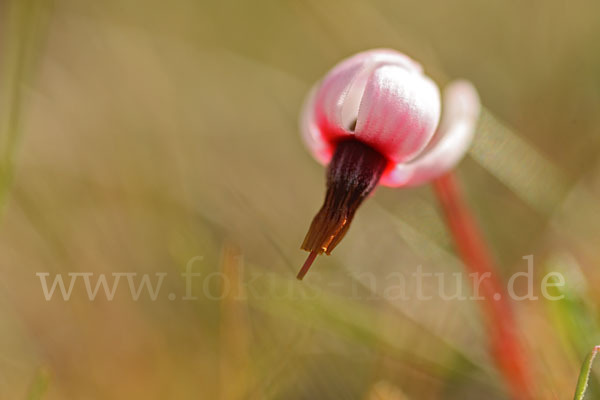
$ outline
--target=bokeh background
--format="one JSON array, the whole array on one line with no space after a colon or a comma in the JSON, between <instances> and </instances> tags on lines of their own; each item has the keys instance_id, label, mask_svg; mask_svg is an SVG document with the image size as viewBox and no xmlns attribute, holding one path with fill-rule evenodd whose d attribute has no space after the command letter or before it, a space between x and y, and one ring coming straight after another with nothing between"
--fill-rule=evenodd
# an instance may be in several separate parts
<instances>
[{"instance_id":1,"label":"bokeh background","mask_svg":"<svg viewBox=\"0 0 600 400\"><path fill-rule=\"evenodd\" d=\"M0 3L0 132L2 213L0 223L0 399L506 399L506 391L489 353L478 302L442 300L434 288L425 287L431 301L417 301L409 284L407 301L392 295L387 277L398 272L409 275L420 265L426 272L445 272L449 292L455 283L452 273L463 271L430 187L395 190L382 188L361 208L347 237L330 257L320 257L304 282L296 282L295 274L306 256L298 247L324 196L324 171L303 148L298 131L298 113L305 93L335 62L360 50L390 46L420 61L441 87L453 78L469 78L479 89L484 109L473 148L456 171L505 278L527 267L523 256L534 255L536 295L544 273L559 270L567 277L563 302L527 301L513 304L540 400L571 398L582 359L600 339L598 326L600 211L600 3L594 0L393 1L319 0L263 1L5 0ZM67 302L58 296L46 302L36 273L131 272L146 274L167 273L156 301L143 295L134 302L123 280L111 302L101 293L91 302L80 280ZM184 301L185 282L179 275L190 261L202 277L193 279L195 301Z\"/></svg>"}]
</instances>

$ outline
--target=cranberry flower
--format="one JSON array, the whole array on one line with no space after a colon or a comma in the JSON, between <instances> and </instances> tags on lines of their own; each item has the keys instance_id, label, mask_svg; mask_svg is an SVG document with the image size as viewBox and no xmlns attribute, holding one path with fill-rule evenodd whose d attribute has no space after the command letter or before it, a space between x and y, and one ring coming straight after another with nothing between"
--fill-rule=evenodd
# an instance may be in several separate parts
<instances>
[{"instance_id":1,"label":"cranberry flower","mask_svg":"<svg viewBox=\"0 0 600 400\"><path fill-rule=\"evenodd\" d=\"M353 56L336 65L309 94L301 117L302 133L309 150L320 163L327 164L327 190L323 206L314 218L302 245L310 253L297 278L302 279L318 254L331 252L344 236L358 207L378 184L393 187L412 186L432 181L459 253L468 271L479 276L491 275L482 287L491 351L514 399L533 399L527 362L520 344L517 327L491 256L463 197L455 177L449 172L460 160L469 147L480 108L477 92L469 82L456 81L445 87L442 110L439 90L435 83L424 74L420 65L403 54L390 50L371 50Z\"/></svg>"},{"instance_id":2,"label":"cranberry flower","mask_svg":"<svg viewBox=\"0 0 600 400\"><path fill-rule=\"evenodd\" d=\"M360 53L338 63L308 95L301 117L301 130L305 143L315 158L327 166L327 192L323 206L314 218L302 245L310 254L297 277L302 279L317 255L323 253L330 254L346 233L357 209L365 198L380 184L392 187L414 186L430 181L446 172L457 164L469 147L480 108L477 92L471 84L465 81L455 81L445 88L442 111L439 89L436 84L424 74L421 66L407 56L392 50L377 49Z\"/></svg>"}]
</instances>

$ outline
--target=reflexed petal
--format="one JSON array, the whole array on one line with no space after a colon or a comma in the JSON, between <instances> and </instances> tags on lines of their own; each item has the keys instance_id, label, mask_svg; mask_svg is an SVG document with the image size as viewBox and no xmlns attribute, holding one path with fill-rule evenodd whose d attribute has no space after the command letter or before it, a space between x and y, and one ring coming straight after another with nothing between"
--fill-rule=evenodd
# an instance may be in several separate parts
<instances>
[{"instance_id":1,"label":"reflexed petal","mask_svg":"<svg viewBox=\"0 0 600 400\"><path fill-rule=\"evenodd\" d=\"M348 126L344 126L342 119L342 110L348 98L349 93L353 83L364 69L365 64L348 64L341 68L337 69L323 80L315 95L313 115L316 123L326 139L335 139L340 136L352 134Z\"/></svg>"},{"instance_id":2,"label":"reflexed petal","mask_svg":"<svg viewBox=\"0 0 600 400\"><path fill-rule=\"evenodd\" d=\"M434 134L439 121L440 111L440 97L437 85L428 78L417 71L411 70L395 65L384 65L376 68L372 71L367 82L359 109L356 130L356 138L370 145L394 162L406 162L418 155L425 147Z\"/></svg>"},{"instance_id":3,"label":"reflexed petal","mask_svg":"<svg viewBox=\"0 0 600 400\"><path fill-rule=\"evenodd\" d=\"M313 87L308 94L302 109L300 120L300 128L303 140L314 157L322 164L327 164L333 155L333 149L324 138L314 116L314 106L317 87Z\"/></svg>"},{"instance_id":4,"label":"reflexed petal","mask_svg":"<svg viewBox=\"0 0 600 400\"><path fill-rule=\"evenodd\" d=\"M419 185L437 177L446 172L456 165L468 150L474 134L475 127L480 110L480 102L475 88L468 81L455 81L445 88L442 120L435 136L431 143L419 157L409 163L399 164L392 170L382 177L381 184L394 187Z\"/></svg>"}]
</instances>

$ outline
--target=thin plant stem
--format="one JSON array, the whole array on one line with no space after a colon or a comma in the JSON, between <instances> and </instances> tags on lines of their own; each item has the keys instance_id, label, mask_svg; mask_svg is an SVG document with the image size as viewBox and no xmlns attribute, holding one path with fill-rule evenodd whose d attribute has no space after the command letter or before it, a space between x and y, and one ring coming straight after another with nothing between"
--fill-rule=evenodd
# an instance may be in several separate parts
<instances>
[{"instance_id":1,"label":"thin plant stem","mask_svg":"<svg viewBox=\"0 0 600 400\"><path fill-rule=\"evenodd\" d=\"M513 398L521 400L533 399L529 369L518 337L516 323L504 289L489 251L481 233L469 208L463 197L456 176L451 172L433 181L433 186L444 213L448 227L453 237L458 252L470 276L481 282L479 286L479 296L484 298L482 306L486 319L486 326L491 352L498 369L502 375Z\"/></svg>"}]
</instances>

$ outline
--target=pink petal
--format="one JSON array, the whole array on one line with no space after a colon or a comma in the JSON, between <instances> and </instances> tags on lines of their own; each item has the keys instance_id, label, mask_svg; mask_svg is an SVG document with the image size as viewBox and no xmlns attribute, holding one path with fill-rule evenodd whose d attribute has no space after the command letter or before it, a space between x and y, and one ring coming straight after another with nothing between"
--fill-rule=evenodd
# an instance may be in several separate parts
<instances>
[{"instance_id":1,"label":"pink petal","mask_svg":"<svg viewBox=\"0 0 600 400\"><path fill-rule=\"evenodd\" d=\"M455 166L468 150L474 134L475 127L480 110L480 104L476 89L468 81L454 81L444 89L444 108L441 122L434 138L430 144L419 157L412 161L404 164L400 163L392 170L382 177L381 184L394 187L418 185L429 181L443 174Z\"/></svg>"},{"instance_id":2,"label":"pink petal","mask_svg":"<svg viewBox=\"0 0 600 400\"><path fill-rule=\"evenodd\" d=\"M330 160L336 142L342 137L355 135L350 128L357 118L363 94L373 70L382 65L394 65L408 72L420 73L422 69L420 65L408 57L392 50L376 49L357 54L337 64L318 85L311 90L305 102L301 116L301 130L304 141L317 160L325 164Z\"/></svg>"},{"instance_id":3,"label":"pink petal","mask_svg":"<svg viewBox=\"0 0 600 400\"><path fill-rule=\"evenodd\" d=\"M320 128L316 122L314 105L317 89L316 85L310 91L306 98L305 102L302 108L300 119L300 128L303 140L305 144L312 154L321 164L328 164L333 154L333 148L325 139Z\"/></svg>"},{"instance_id":4,"label":"pink petal","mask_svg":"<svg viewBox=\"0 0 600 400\"><path fill-rule=\"evenodd\" d=\"M356 130L356 138L373 147L393 161L398 162L405 162L411 160L421 152L433 136L439 120L440 112L440 95L436 84L418 71L407 69L397 65L391 65L385 64L374 69L368 79L360 105Z\"/></svg>"}]
</instances>

